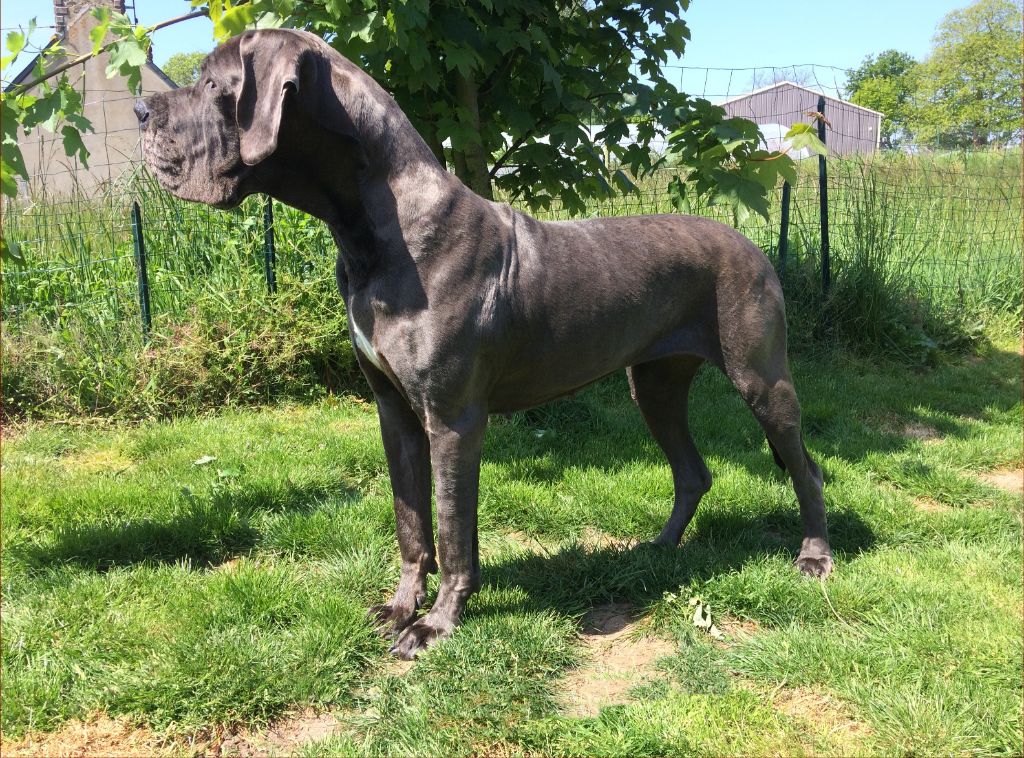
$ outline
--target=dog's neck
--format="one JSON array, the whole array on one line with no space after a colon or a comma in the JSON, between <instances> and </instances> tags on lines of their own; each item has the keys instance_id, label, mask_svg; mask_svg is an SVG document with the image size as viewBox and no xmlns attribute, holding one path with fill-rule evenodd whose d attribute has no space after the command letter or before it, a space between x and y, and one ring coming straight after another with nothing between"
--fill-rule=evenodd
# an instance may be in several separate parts
<instances>
[{"instance_id":1,"label":"dog's neck","mask_svg":"<svg viewBox=\"0 0 1024 758\"><path fill-rule=\"evenodd\" d=\"M315 117L299 113L281 127L291 132L281 143L289 147L273 160L269 170L273 174L289 173L294 180L264 182L292 193L279 199L327 222L337 240L351 282L357 287L376 274L417 261L434 248L430 243L443 233L449 215L438 210L463 201L486 203L442 167L395 101L377 83L339 55L342 64L334 63L334 91L351 124L353 135L340 135L323 127Z\"/></svg>"}]
</instances>

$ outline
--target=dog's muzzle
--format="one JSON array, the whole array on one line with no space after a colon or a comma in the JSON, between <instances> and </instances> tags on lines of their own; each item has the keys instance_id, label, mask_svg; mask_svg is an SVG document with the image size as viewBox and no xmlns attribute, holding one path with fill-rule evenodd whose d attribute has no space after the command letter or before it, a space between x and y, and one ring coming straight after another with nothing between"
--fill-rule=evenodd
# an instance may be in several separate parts
<instances>
[{"instance_id":1,"label":"dog's muzzle","mask_svg":"<svg viewBox=\"0 0 1024 758\"><path fill-rule=\"evenodd\" d=\"M150 115L150 111L142 98L136 100L133 110L139 122L140 128L145 128L149 121Z\"/></svg>"}]
</instances>

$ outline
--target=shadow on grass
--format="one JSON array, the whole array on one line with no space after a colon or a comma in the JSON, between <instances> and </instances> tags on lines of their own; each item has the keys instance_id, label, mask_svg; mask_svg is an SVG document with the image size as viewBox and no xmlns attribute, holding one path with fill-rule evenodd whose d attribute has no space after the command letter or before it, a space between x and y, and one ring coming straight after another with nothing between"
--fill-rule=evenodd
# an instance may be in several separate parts
<instances>
[{"instance_id":1,"label":"shadow on grass","mask_svg":"<svg viewBox=\"0 0 1024 758\"><path fill-rule=\"evenodd\" d=\"M802 423L806 442L815 457L831 456L855 463L873 453L896 453L918 443L922 434L963 439L974 433L969 421L1012 409L1020 399L1021 355L991 348L982 358L927 371L894 364L851 364L836 368L828 357L794 361L794 373L803 411ZM665 461L632 402L624 373L618 373L570 398L493 421L483 458L497 462L521 460L532 479L544 482L560 482L567 468L590 467L616 470L636 462L661 464ZM757 476L769 476L774 468L762 430L729 381L711 366L704 366L691 393L690 428L703 457L734 462Z\"/></svg>"},{"instance_id":2,"label":"shadow on grass","mask_svg":"<svg viewBox=\"0 0 1024 758\"><path fill-rule=\"evenodd\" d=\"M661 598L666 591L677 591L680 585L707 580L719 575L739 570L750 561L771 555L783 555L789 563L795 560L800 544L799 514L780 509L769 511L753 521L734 514L709 514L701 521L699 529L677 549L642 544L630 549L607 546L591 548L581 544L572 544L550 553L533 553L506 558L484 566L484 585L496 588L520 588L529 598L515 607L489 604L480 613L499 613L513 611L555 611L570 615L579 614L598 604L613 602L627 602L637 607L643 607ZM833 549L838 561L849 555L870 551L877 540L872 529L854 511L842 510L829 513Z\"/></svg>"},{"instance_id":3,"label":"shadow on grass","mask_svg":"<svg viewBox=\"0 0 1024 758\"><path fill-rule=\"evenodd\" d=\"M196 567L214 567L256 548L261 535L249 522L257 513L310 513L326 496L337 497L339 492L322 486L300 487L292 485L286 489L270 488L245 489L239 486L215 493L205 500L186 493L182 506L164 519L143 519L70 526L59 530L51 541L12 546L27 567L39 569L62 564L74 564L101 572L117 567L139 564L163 564L187 562ZM339 493L343 499L355 501L363 497L356 489L346 487Z\"/></svg>"}]
</instances>

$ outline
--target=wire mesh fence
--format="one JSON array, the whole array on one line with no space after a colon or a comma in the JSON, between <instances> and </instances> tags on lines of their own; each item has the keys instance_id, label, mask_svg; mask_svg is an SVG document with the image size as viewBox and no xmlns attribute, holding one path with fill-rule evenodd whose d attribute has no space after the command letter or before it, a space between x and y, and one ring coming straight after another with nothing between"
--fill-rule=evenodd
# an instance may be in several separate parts
<instances>
[{"instance_id":1,"label":"wire mesh fence","mask_svg":"<svg viewBox=\"0 0 1024 758\"><path fill-rule=\"evenodd\" d=\"M87 313L95 329L141 325L138 270L129 212L135 201L141 208L141 242L146 252L150 308L157 329L182 318L200 293L240 304L268 297L278 278L282 287L323 286L333 279L336 248L324 224L275 202L272 227L266 228L264 198L252 197L235 210L225 212L171 198L138 166L137 154L122 153L109 162L119 178L95 184L54 187L56 177L75 172L75 165L56 165L38 173L17 203L7 205L3 233L18 258L5 264L2 281L2 313L6 330L15 330L27 319L58 324L71 313ZM976 306L1017 307L1021 290L1021 148L943 153L909 147L899 151L879 151L878 118L841 103L843 70L816 66L777 69L678 69L679 87L733 107L767 127L806 119L806 98L827 97L828 232L835 275L857 262L907 278L921 302L936 311ZM822 186L816 158L799 161L799 181L791 188L784 262L779 260L782 186L775 191L768 220L753 215L740 228L779 265L782 276L823 266ZM667 184L677 173L669 159L667 167L637 180L637 193L589 202L587 215L601 216L674 212ZM725 208L696 202L691 212L733 222ZM540 217L562 219L569 215L557 203ZM797 85L797 96L776 85L784 81ZM268 244L273 246L273 265L268 265Z\"/></svg>"}]
</instances>

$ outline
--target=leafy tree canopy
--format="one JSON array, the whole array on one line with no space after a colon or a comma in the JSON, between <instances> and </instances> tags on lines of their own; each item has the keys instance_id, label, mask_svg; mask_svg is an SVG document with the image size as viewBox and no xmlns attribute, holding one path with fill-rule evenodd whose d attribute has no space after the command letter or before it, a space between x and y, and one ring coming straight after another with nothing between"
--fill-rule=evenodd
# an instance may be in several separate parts
<instances>
[{"instance_id":1,"label":"leafy tree canopy","mask_svg":"<svg viewBox=\"0 0 1024 758\"><path fill-rule=\"evenodd\" d=\"M911 136L911 123L914 111L913 105L917 79L917 63L911 55L891 49L874 56L868 55L859 67L848 72L846 95L851 102L883 113L881 141L884 147L893 148Z\"/></svg>"},{"instance_id":2,"label":"leafy tree canopy","mask_svg":"<svg viewBox=\"0 0 1024 758\"><path fill-rule=\"evenodd\" d=\"M960 147L1009 144L1021 140L1022 87L1022 9L1019 0L979 0L968 7L948 14L940 24L933 40L933 51L920 68L917 111L914 116L917 138L946 147Z\"/></svg>"},{"instance_id":3,"label":"leafy tree canopy","mask_svg":"<svg viewBox=\"0 0 1024 758\"><path fill-rule=\"evenodd\" d=\"M177 53L171 56L161 68L167 76L179 86L188 86L193 84L198 80L201 64L207 53L197 52L190 53Z\"/></svg>"},{"instance_id":4,"label":"leafy tree canopy","mask_svg":"<svg viewBox=\"0 0 1024 758\"><path fill-rule=\"evenodd\" d=\"M676 109L687 110L688 100L667 81L660 68L671 54L682 55L690 32L681 16L690 0L654 0L641 4L617 0L516 0L512 3L489 0L411 0L381 6L376 0L293 2L289 0L264 0L255 4L286 19L287 25L307 28L321 35L346 56L357 61L393 94L439 158L444 144L450 144L448 155L456 173L477 193L491 198L493 185L507 195L543 208L557 196L570 210L582 210L584 200L630 188L628 175L614 166L626 166L634 176L651 167L653 160L647 145L656 132L678 121ZM620 146L618 140L626 134L628 117L651 113L655 119L640 125L640 144ZM591 122L599 112L608 117L603 130L592 140L580 126Z\"/></svg>"},{"instance_id":5,"label":"leafy tree canopy","mask_svg":"<svg viewBox=\"0 0 1024 758\"><path fill-rule=\"evenodd\" d=\"M745 119L728 118L723 109L679 92L665 77L660 67L673 55L682 55L690 33L682 16L690 0L464 0L304 0L191 0L192 8L211 17L218 40L257 26L277 25L313 30L389 88L436 154L479 194L491 198L495 186L506 196L542 209L558 199L571 214L584 211L586 200L636 190L631 179L660 166L664 157L651 154L650 143L657 134L665 135L686 173L671 185L681 208L691 193L731 207L740 221L751 210L767 215L768 194L780 176L791 175L795 165L787 156L763 151L756 126ZM185 17L147 28L130 26L124 15L96 9L98 21L92 54L110 53L108 75L125 74L130 89L137 90L151 31ZM37 80L0 95L4 108L3 192L14 195L13 174L24 173L17 144L18 131L40 123L38 99L27 91L53 73L42 73ZM81 117L80 100L61 108L58 117L73 138L89 124ZM821 149L810 127L792 133L794 142ZM582 127L600 112L604 125L593 137ZM25 45L9 35L7 66ZM628 133L628 120L637 123L638 143L619 144ZM57 89L73 101L72 87L64 81Z\"/></svg>"},{"instance_id":6,"label":"leafy tree canopy","mask_svg":"<svg viewBox=\"0 0 1024 758\"><path fill-rule=\"evenodd\" d=\"M690 32L682 17L690 0L653 0L643 3L619 0L407 0L382 6L375 0L308 0L258 0L234 7L225 0L209 0L210 13L222 35L235 34L265 13L277 14L283 24L313 30L366 70L391 91L438 157L449 162L465 183L484 197L493 197L495 187L506 197L525 200L532 208L545 208L557 198L570 213L583 212L586 200L635 190L632 179L661 165L662 156L653 155L649 146L655 136L671 134L671 149L680 150L685 143L688 157L680 162L691 174L673 185L731 206L740 218L750 209L767 214L767 195L780 172L793 167L787 156L766 162L767 152L757 149L758 135L706 101L690 99L667 80L660 67L673 55L683 55ZM630 122L637 124L637 143L620 144ZM604 125L593 137L581 127L596 120Z\"/></svg>"}]
</instances>

